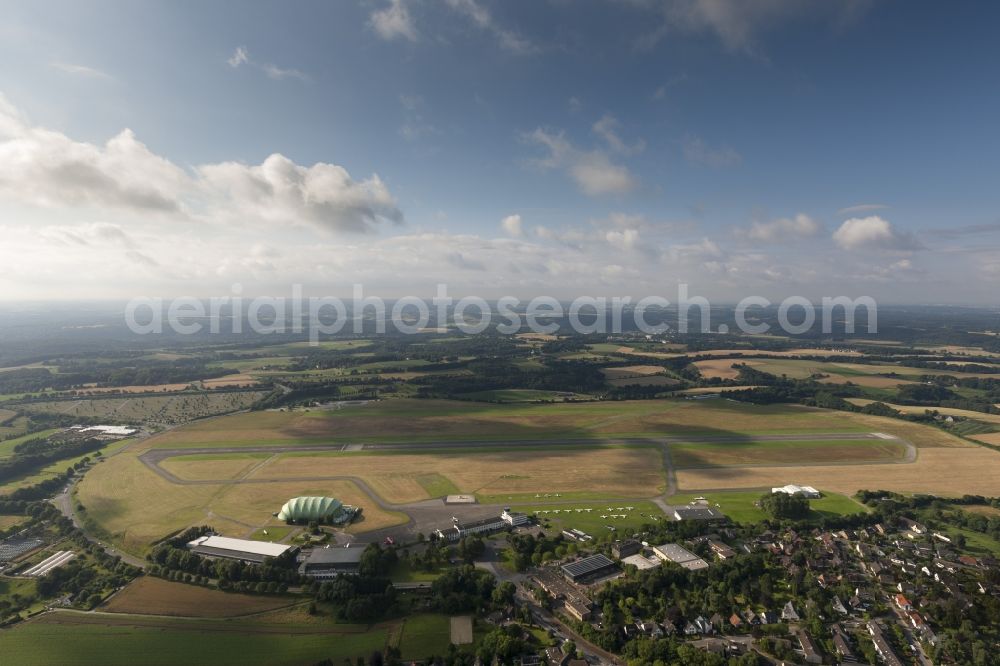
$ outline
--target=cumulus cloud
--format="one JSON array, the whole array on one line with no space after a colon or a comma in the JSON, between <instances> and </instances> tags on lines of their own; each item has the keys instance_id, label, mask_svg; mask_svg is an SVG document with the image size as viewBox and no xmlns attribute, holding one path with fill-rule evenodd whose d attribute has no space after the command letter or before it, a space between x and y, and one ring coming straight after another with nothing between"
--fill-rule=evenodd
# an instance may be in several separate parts
<instances>
[{"instance_id":1,"label":"cumulus cloud","mask_svg":"<svg viewBox=\"0 0 1000 666\"><path fill-rule=\"evenodd\" d=\"M639 153L645 149L646 145L644 140L640 138L631 144L626 143L618 134L618 129L620 125L619 121L611 114L606 114L592 125L593 132L602 138L608 144L609 148L615 152L627 155Z\"/></svg>"},{"instance_id":2,"label":"cumulus cloud","mask_svg":"<svg viewBox=\"0 0 1000 666\"><path fill-rule=\"evenodd\" d=\"M270 155L259 167L232 162L202 165L189 172L151 151L127 128L103 145L75 141L60 132L32 126L0 96L0 197L33 206L55 208L77 208L81 206L135 213L155 213L182 219L253 221L287 224L307 222L326 229L346 231L369 231L382 221L401 222L404 217L384 182L376 175L356 181L343 166L320 162L310 167L301 166L279 154Z\"/></svg>"},{"instance_id":3,"label":"cumulus cloud","mask_svg":"<svg viewBox=\"0 0 1000 666\"><path fill-rule=\"evenodd\" d=\"M533 53L537 51L537 47L531 42L514 31L501 27L496 21L488 9L475 0L446 0L447 5L455 11L467 17L479 28L493 34L502 49L512 53L522 55Z\"/></svg>"},{"instance_id":4,"label":"cumulus cloud","mask_svg":"<svg viewBox=\"0 0 1000 666\"><path fill-rule=\"evenodd\" d=\"M354 180L344 167L321 162L309 167L299 166L283 155L273 154L257 167L234 162L200 166L198 170L203 186L218 206L242 216L257 217L271 222L289 224L301 221L307 221L332 230L360 232L370 231L381 221L402 222L403 216L387 187L376 174L363 181Z\"/></svg>"},{"instance_id":5,"label":"cumulus cloud","mask_svg":"<svg viewBox=\"0 0 1000 666\"><path fill-rule=\"evenodd\" d=\"M538 166L548 169L564 169L584 193L593 196L627 193L635 189L639 183L626 166L613 163L607 154L599 150L584 151L575 147L565 138L563 133L554 134L540 128L526 136L527 140L547 148L549 152L548 157L534 161Z\"/></svg>"},{"instance_id":6,"label":"cumulus cloud","mask_svg":"<svg viewBox=\"0 0 1000 666\"><path fill-rule=\"evenodd\" d=\"M754 240L771 242L812 237L816 235L822 230L822 225L817 221L804 213L800 213L791 218L780 218L764 222L758 221L753 222L750 228L744 232L747 237Z\"/></svg>"},{"instance_id":7,"label":"cumulus cloud","mask_svg":"<svg viewBox=\"0 0 1000 666\"><path fill-rule=\"evenodd\" d=\"M921 245L911 233L897 231L890 222L878 216L848 219L834 232L833 239L840 247L846 250L871 249L896 250L913 250L922 249Z\"/></svg>"},{"instance_id":8,"label":"cumulus cloud","mask_svg":"<svg viewBox=\"0 0 1000 666\"><path fill-rule=\"evenodd\" d=\"M521 216L518 214L513 214L503 218L501 222L501 226L506 234L512 237L520 237L524 236Z\"/></svg>"},{"instance_id":9,"label":"cumulus cloud","mask_svg":"<svg viewBox=\"0 0 1000 666\"><path fill-rule=\"evenodd\" d=\"M742 161L742 156L729 146L711 147L700 138L689 134L682 140L682 146L684 157L691 162L717 168L732 166L738 164Z\"/></svg>"},{"instance_id":10,"label":"cumulus cloud","mask_svg":"<svg viewBox=\"0 0 1000 666\"><path fill-rule=\"evenodd\" d=\"M9 105L0 103L0 195L34 205L49 206L57 205L72 206L88 205L157 212L180 212L183 207L178 194L189 179L182 169L152 152L136 138L131 130L125 129L102 146L74 141L61 133L27 125L18 114L11 114Z\"/></svg>"},{"instance_id":11,"label":"cumulus cloud","mask_svg":"<svg viewBox=\"0 0 1000 666\"><path fill-rule=\"evenodd\" d=\"M609 231L605 233L605 238L609 245L617 249L631 251L640 247L640 235L639 231L633 228L628 228L620 231Z\"/></svg>"},{"instance_id":12,"label":"cumulus cloud","mask_svg":"<svg viewBox=\"0 0 1000 666\"><path fill-rule=\"evenodd\" d=\"M414 42L418 40L418 33L413 19L404 0L390 0L389 4L382 9L372 12L369 19L369 26L383 39L389 41L401 38Z\"/></svg>"}]
</instances>

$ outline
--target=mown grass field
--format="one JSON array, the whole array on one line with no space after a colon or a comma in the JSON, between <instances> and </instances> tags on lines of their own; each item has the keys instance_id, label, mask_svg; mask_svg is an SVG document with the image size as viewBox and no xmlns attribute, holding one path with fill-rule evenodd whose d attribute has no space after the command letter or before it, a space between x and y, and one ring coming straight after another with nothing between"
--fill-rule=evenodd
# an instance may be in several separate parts
<instances>
[{"instance_id":1,"label":"mown grass field","mask_svg":"<svg viewBox=\"0 0 1000 666\"><path fill-rule=\"evenodd\" d=\"M758 522L769 517L755 505L762 495L770 491L769 487L746 491L714 492L674 495L667 500L674 504L688 504L698 497L705 497L710 506L717 508L733 521L747 523ZM868 508L850 497L842 494L826 492L820 489L823 495L821 499L811 500L812 518L834 517L869 512Z\"/></svg>"},{"instance_id":2,"label":"mown grass field","mask_svg":"<svg viewBox=\"0 0 1000 666\"><path fill-rule=\"evenodd\" d=\"M737 443L692 443L670 444L671 460L678 469L720 466L741 466L790 463L813 464L872 462L887 462L904 458L906 449L902 443L885 440L860 439L856 440L828 440L772 441Z\"/></svg>"},{"instance_id":3,"label":"mown grass field","mask_svg":"<svg viewBox=\"0 0 1000 666\"><path fill-rule=\"evenodd\" d=\"M963 443L951 446L919 448L916 462L908 464L863 464L818 466L800 465L729 467L677 470L676 476L679 489L683 492L730 490L772 487L793 483L850 495L862 489L884 489L904 493L926 493L944 496L960 496L964 494L980 494L988 496L996 494L996 480L1000 475L1000 453L975 445Z\"/></svg>"},{"instance_id":4,"label":"mown grass field","mask_svg":"<svg viewBox=\"0 0 1000 666\"><path fill-rule=\"evenodd\" d=\"M847 432L865 430L851 414L784 405L759 406L725 400L702 401L676 400L534 404L490 404L458 401L394 399L336 410L288 411L265 411L221 417L195 423L164 433L149 441L148 446L167 448L254 445L291 445L354 442L404 441L511 440L566 438L595 439L663 434L676 435L690 434Z\"/></svg>"},{"instance_id":5,"label":"mown grass field","mask_svg":"<svg viewBox=\"0 0 1000 666\"><path fill-rule=\"evenodd\" d=\"M635 530L646 524L653 524L662 520L670 520L656 504L646 501L609 502L596 500L592 501L567 504L545 504L540 502L515 505L513 509L536 517L540 524L559 530L579 529L596 538L629 528Z\"/></svg>"}]
</instances>

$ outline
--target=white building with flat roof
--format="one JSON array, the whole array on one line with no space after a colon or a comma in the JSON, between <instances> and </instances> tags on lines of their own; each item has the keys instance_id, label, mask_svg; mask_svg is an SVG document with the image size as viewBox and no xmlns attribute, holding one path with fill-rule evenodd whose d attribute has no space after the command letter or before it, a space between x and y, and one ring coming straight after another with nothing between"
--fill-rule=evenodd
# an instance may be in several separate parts
<instances>
[{"instance_id":1,"label":"white building with flat roof","mask_svg":"<svg viewBox=\"0 0 1000 666\"><path fill-rule=\"evenodd\" d=\"M197 554L209 557L239 560L246 562L262 563L267 557L279 557L295 547L289 545L233 538L215 535L204 535L188 543L187 548Z\"/></svg>"},{"instance_id":2,"label":"white building with flat roof","mask_svg":"<svg viewBox=\"0 0 1000 666\"><path fill-rule=\"evenodd\" d=\"M773 487L771 490L772 494L784 493L790 495L801 495L807 498L813 499L817 499L821 497L820 491L811 486L801 486L793 484L789 484L782 487Z\"/></svg>"}]
</instances>

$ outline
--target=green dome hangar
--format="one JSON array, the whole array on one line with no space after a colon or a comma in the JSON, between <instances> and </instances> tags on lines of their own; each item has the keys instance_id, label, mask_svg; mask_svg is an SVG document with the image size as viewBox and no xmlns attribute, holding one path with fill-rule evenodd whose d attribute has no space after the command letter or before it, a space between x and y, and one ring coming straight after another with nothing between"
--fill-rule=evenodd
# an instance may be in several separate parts
<instances>
[{"instance_id":1,"label":"green dome hangar","mask_svg":"<svg viewBox=\"0 0 1000 666\"><path fill-rule=\"evenodd\" d=\"M314 496L295 497L287 501L276 515L279 519L291 524L302 524L309 523L314 521L321 524L342 525L352 522L360 512L360 508L342 504L337 498Z\"/></svg>"}]
</instances>

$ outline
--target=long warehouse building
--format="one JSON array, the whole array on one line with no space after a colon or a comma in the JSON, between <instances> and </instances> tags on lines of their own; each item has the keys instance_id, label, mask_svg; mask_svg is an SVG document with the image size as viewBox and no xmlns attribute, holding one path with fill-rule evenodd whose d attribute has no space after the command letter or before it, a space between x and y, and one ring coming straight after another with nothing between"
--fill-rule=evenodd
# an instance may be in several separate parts
<instances>
[{"instance_id":1,"label":"long warehouse building","mask_svg":"<svg viewBox=\"0 0 1000 666\"><path fill-rule=\"evenodd\" d=\"M262 563L268 558L278 557L296 548L289 545L233 538L214 535L205 535L192 541L187 544L188 549L195 553L206 557L239 560L245 562Z\"/></svg>"}]
</instances>

